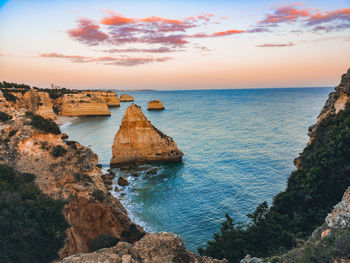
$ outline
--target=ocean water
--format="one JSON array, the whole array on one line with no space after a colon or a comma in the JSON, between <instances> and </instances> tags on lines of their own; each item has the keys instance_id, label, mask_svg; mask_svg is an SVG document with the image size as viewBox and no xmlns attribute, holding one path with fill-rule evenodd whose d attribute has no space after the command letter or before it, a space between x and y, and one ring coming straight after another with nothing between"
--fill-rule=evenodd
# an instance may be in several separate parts
<instances>
[{"instance_id":1,"label":"ocean water","mask_svg":"<svg viewBox=\"0 0 350 263\"><path fill-rule=\"evenodd\" d=\"M314 123L332 88L290 88L283 89L228 90L174 91L154 91L128 92L142 108L144 113L154 126L173 138L184 153L183 162L176 164L162 164L146 166L143 169L158 168L157 174L151 174L144 170L136 172L131 172L114 169L117 173L116 181L119 175L126 176L130 183L128 187L120 187L120 192L112 191L112 194L120 199L129 212L131 219L150 232L170 231L182 235L188 248L193 251L202 246L218 231L226 213L233 217L236 222L247 222L246 214L254 211L256 206L265 200L271 202L273 196L285 188L288 176L294 169L293 161L303 149L308 141L307 128ZM123 102L120 107L111 109L111 117L91 117L79 118L61 128L70 138L92 148L98 155L104 170L109 168L112 143L126 109L131 103ZM147 101L159 98L167 109L163 111L147 111Z\"/></svg>"}]
</instances>

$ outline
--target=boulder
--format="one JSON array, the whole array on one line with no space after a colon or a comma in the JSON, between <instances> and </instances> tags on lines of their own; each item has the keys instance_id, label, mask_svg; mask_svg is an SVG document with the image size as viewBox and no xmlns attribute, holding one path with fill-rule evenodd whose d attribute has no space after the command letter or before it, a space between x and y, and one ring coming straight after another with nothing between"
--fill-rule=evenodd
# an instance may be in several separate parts
<instances>
[{"instance_id":1,"label":"boulder","mask_svg":"<svg viewBox=\"0 0 350 263\"><path fill-rule=\"evenodd\" d=\"M130 184L125 178L121 177L119 177L118 182L119 185L122 186L126 186Z\"/></svg>"},{"instance_id":2,"label":"boulder","mask_svg":"<svg viewBox=\"0 0 350 263\"><path fill-rule=\"evenodd\" d=\"M134 101L134 98L131 96L126 94L122 94L120 97L120 102L130 102Z\"/></svg>"},{"instance_id":3,"label":"boulder","mask_svg":"<svg viewBox=\"0 0 350 263\"><path fill-rule=\"evenodd\" d=\"M164 110L165 108L160 100L152 100L154 101L149 101L148 104L148 110Z\"/></svg>"},{"instance_id":4,"label":"boulder","mask_svg":"<svg viewBox=\"0 0 350 263\"><path fill-rule=\"evenodd\" d=\"M122 121L122 123L114 139L112 150L111 166L120 166L130 164L137 164L157 162L176 162L182 160L183 153L178 148L174 140L157 129L150 123L144 115L140 107L135 104L131 104L127 109Z\"/></svg>"}]
</instances>

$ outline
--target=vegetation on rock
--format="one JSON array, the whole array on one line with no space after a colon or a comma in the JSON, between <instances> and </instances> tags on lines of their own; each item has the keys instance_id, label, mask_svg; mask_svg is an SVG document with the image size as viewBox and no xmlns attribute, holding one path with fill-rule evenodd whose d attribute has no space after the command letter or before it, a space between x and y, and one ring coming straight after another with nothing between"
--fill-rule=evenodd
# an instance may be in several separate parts
<instances>
[{"instance_id":1,"label":"vegetation on rock","mask_svg":"<svg viewBox=\"0 0 350 263\"><path fill-rule=\"evenodd\" d=\"M214 234L214 241L208 241L207 248L199 248L199 253L221 259L225 258L232 262L237 262L247 254L251 254L260 257L279 254L295 246L300 239L306 239L314 229L322 224L327 214L341 198L345 190L350 184L350 103L345 109L337 114L330 114L318 125L313 142L305 148L301 156L301 164L299 169L293 172L289 178L286 190L275 196L271 208L265 202L259 205L254 213L247 215L252 221L244 227L240 225L236 226L231 218L226 214L226 220L222 225L220 233Z\"/></svg>"},{"instance_id":2,"label":"vegetation on rock","mask_svg":"<svg viewBox=\"0 0 350 263\"><path fill-rule=\"evenodd\" d=\"M64 205L64 201L55 200L41 192L34 183L35 176L32 174L25 174L16 173L13 168L6 165L0 165L0 262L50 262L58 257L58 251L64 245L65 233L66 228L69 226L61 211Z\"/></svg>"},{"instance_id":3,"label":"vegetation on rock","mask_svg":"<svg viewBox=\"0 0 350 263\"><path fill-rule=\"evenodd\" d=\"M26 116L31 118L31 122L30 124L35 128L48 133L52 133L57 135L61 133L60 129L57 124L53 121L49 119L47 119L39 115L34 115L33 113L27 112L26 111Z\"/></svg>"},{"instance_id":4,"label":"vegetation on rock","mask_svg":"<svg viewBox=\"0 0 350 263\"><path fill-rule=\"evenodd\" d=\"M58 145L54 147L52 152L52 156L56 158L62 156L66 154L67 150L63 147L60 145Z\"/></svg>"},{"instance_id":5,"label":"vegetation on rock","mask_svg":"<svg viewBox=\"0 0 350 263\"><path fill-rule=\"evenodd\" d=\"M4 112L0 111L0 121L4 122L9 120L12 119L12 116L11 116Z\"/></svg>"}]
</instances>

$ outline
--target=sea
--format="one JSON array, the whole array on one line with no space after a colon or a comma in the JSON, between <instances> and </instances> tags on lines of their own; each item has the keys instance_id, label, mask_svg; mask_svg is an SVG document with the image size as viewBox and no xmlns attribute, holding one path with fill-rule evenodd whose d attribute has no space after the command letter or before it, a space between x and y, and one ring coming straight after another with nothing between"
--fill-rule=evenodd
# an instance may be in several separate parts
<instances>
[{"instance_id":1,"label":"sea","mask_svg":"<svg viewBox=\"0 0 350 263\"><path fill-rule=\"evenodd\" d=\"M213 234L219 231L227 213L238 223L248 223L247 213L253 213L257 205L266 200L270 205L274 196L284 190L290 173L295 169L293 161L305 147L308 140L307 132L310 125L314 124L332 88L326 88L291 88L269 89L149 91L126 92L134 97L136 104L142 107L143 112L156 128L173 138L184 154L183 161L179 163L146 165L138 172L116 169L112 169L117 173L111 194L119 198L128 211L131 219L149 232L172 232L181 236L185 241L187 248L196 252L198 247L204 247L207 241L213 238ZM83 117L64 124L61 128L70 138L90 147L99 157L99 161L103 166L103 172L107 171L112 154L113 139L119 128L123 115L131 102L122 102L120 107L110 109L111 117ZM162 101L166 109L162 111L147 111L147 101L158 99ZM119 176L126 177L131 184L113 191Z\"/></svg>"}]
</instances>

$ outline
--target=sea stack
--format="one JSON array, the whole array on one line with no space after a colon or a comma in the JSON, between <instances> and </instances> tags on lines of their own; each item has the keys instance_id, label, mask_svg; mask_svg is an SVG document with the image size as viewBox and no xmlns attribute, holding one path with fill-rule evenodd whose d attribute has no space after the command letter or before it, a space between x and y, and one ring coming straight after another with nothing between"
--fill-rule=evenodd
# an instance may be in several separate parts
<instances>
[{"instance_id":1,"label":"sea stack","mask_svg":"<svg viewBox=\"0 0 350 263\"><path fill-rule=\"evenodd\" d=\"M154 101L149 101L148 104L148 110L164 110L165 108L160 100L152 100Z\"/></svg>"},{"instance_id":2,"label":"sea stack","mask_svg":"<svg viewBox=\"0 0 350 263\"><path fill-rule=\"evenodd\" d=\"M120 101L123 102L130 102L134 101L134 98L131 96L126 94L122 94L120 97Z\"/></svg>"},{"instance_id":3,"label":"sea stack","mask_svg":"<svg viewBox=\"0 0 350 263\"><path fill-rule=\"evenodd\" d=\"M112 148L112 153L111 166L120 166L128 164L137 164L157 162L172 162L181 161L183 154L178 148L174 140L157 129L147 120L142 111L141 107L133 103L133 104L128 107L122 121L120 128L115 136Z\"/></svg>"}]
</instances>

